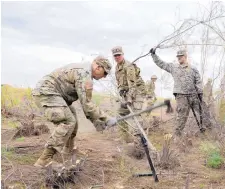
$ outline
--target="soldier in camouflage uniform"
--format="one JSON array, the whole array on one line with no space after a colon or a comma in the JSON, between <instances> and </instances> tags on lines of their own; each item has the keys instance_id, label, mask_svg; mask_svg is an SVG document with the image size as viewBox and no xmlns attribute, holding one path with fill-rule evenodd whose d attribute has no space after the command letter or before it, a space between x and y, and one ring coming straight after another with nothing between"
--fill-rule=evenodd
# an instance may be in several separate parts
<instances>
[{"instance_id":1,"label":"soldier in camouflage uniform","mask_svg":"<svg viewBox=\"0 0 225 189\"><path fill-rule=\"evenodd\" d=\"M212 79L209 78L207 82L204 87L203 92L203 97L208 107L212 104L213 100L212 85Z\"/></svg>"},{"instance_id":2,"label":"soldier in camouflage uniform","mask_svg":"<svg viewBox=\"0 0 225 189\"><path fill-rule=\"evenodd\" d=\"M120 95L126 103L132 107L134 111L141 110L142 110L143 103L146 93L145 84L143 80L140 75L140 68L137 67L136 64L131 63L128 61L124 59L122 47L118 46L112 49L112 53L116 62L117 62L116 71L115 73L118 87L118 90ZM140 138L138 135L138 131L134 131L134 135L136 136L134 142L135 151L134 155L138 158L142 158L144 154L143 148L140 143ZM125 140L126 141L129 137L127 131L129 130L128 127L127 123L123 122L121 125L120 129L121 129L122 136ZM118 111L121 116L124 116L130 113L127 107L122 103Z\"/></svg>"},{"instance_id":3,"label":"soldier in camouflage uniform","mask_svg":"<svg viewBox=\"0 0 225 189\"><path fill-rule=\"evenodd\" d=\"M155 93L155 82L157 81L157 77L156 75L152 75L150 80L147 81L145 87L146 85L146 89L147 93L145 102L143 106L143 109L147 109L146 108L154 105L154 103L157 99ZM146 116L146 120L148 120L148 127L151 120L151 112L147 112L149 113L146 113L142 116Z\"/></svg>"},{"instance_id":4,"label":"soldier in camouflage uniform","mask_svg":"<svg viewBox=\"0 0 225 189\"><path fill-rule=\"evenodd\" d=\"M47 142L43 153L34 165L40 167L45 167L52 159L54 154L58 152L62 154L63 160L68 161L74 146L74 139L77 133L78 125L76 114L70 105L75 101L80 100L82 107L87 118L99 129L97 124L101 121L105 123L106 126L113 126L116 122L116 118L111 118L106 115L91 101L92 97L93 82L93 78L97 80L105 77L111 69L111 66L108 59L101 56L99 56L90 64L70 64L64 67L60 68L45 76L38 83L32 93L37 105L42 108L47 119L55 124L55 128ZM103 130L106 127L102 127Z\"/></svg>"},{"instance_id":5,"label":"soldier in camouflage uniform","mask_svg":"<svg viewBox=\"0 0 225 189\"><path fill-rule=\"evenodd\" d=\"M152 99L150 100L153 102L157 101L156 100L155 89L155 82L157 81L157 77L156 75L152 75L151 78L151 80L146 82L147 97Z\"/></svg>"},{"instance_id":6,"label":"soldier in camouflage uniform","mask_svg":"<svg viewBox=\"0 0 225 189\"><path fill-rule=\"evenodd\" d=\"M177 57L180 65L176 65L172 63L166 63L159 58L155 53L155 47L150 50L153 60L157 66L172 74L174 81L174 88L173 93L175 96L177 104L177 126L175 134L179 136L184 128L188 117L191 105L198 114L202 111L203 125L210 129L212 124L209 118L209 112L207 108L205 103L202 98L203 92L201 79L198 70L190 65L187 61L187 55L186 51L182 50L177 52Z\"/></svg>"}]
</instances>

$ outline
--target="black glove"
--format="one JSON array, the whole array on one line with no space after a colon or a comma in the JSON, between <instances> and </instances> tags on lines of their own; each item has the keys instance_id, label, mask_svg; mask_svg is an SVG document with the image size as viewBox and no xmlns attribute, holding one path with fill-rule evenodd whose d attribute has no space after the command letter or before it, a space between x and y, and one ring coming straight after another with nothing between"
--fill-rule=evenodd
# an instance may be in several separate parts
<instances>
[{"instance_id":1,"label":"black glove","mask_svg":"<svg viewBox=\"0 0 225 189\"><path fill-rule=\"evenodd\" d=\"M203 97L202 99L203 95L201 92L199 95L198 93L198 97L200 101L201 103L202 101Z\"/></svg>"},{"instance_id":2,"label":"black glove","mask_svg":"<svg viewBox=\"0 0 225 189\"><path fill-rule=\"evenodd\" d=\"M152 54L155 54L156 50L156 48L151 48L149 52Z\"/></svg>"},{"instance_id":3,"label":"black glove","mask_svg":"<svg viewBox=\"0 0 225 189\"><path fill-rule=\"evenodd\" d=\"M125 90L120 90L119 93L121 97L125 97L127 91Z\"/></svg>"},{"instance_id":4,"label":"black glove","mask_svg":"<svg viewBox=\"0 0 225 189\"><path fill-rule=\"evenodd\" d=\"M125 102L126 103L122 103L120 104L121 108L127 109L127 103Z\"/></svg>"},{"instance_id":5,"label":"black glove","mask_svg":"<svg viewBox=\"0 0 225 189\"><path fill-rule=\"evenodd\" d=\"M121 108L127 109L127 105L130 106L133 104L130 102L124 102L122 103L121 104Z\"/></svg>"}]
</instances>

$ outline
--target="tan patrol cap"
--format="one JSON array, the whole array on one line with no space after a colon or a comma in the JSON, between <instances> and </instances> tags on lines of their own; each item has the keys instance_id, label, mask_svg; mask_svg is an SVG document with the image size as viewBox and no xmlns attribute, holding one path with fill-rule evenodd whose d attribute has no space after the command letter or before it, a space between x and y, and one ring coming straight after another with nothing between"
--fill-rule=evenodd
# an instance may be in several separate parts
<instances>
[{"instance_id":1,"label":"tan patrol cap","mask_svg":"<svg viewBox=\"0 0 225 189\"><path fill-rule=\"evenodd\" d=\"M157 79L157 76L156 75L152 75L151 78L152 79Z\"/></svg>"},{"instance_id":2,"label":"tan patrol cap","mask_svg":"<svg viewBox=\"0 0 225 189\"><path fill-rule=\"evenodd\" d=\"M120 55L124 54L121 46L117 46L113 48L112 47L112 52L113 56L116 55Z\"/></svg>"},{"instance_id":3,"label":"tan patrol cap","mask_svg":"<svg viewBox=\"0 0 225 189\"><path fill-rule=\"evenodd\" d=\"M177 56L176 54L177 58L179 56L186 56L187 54L186 50L180 50L178 51L177 52Z\"/></svg>"},{"instance_id":4,"label":"tan patrol cap","mask_svg":"<svg viewBox=\"0 0 225 189\"><path fill-rule=\"evenodd\" d=\"M98 65L103 67L106 73L109 73L111 69L112 65L111 67L111 64L108 59L103 56L99 56L94 59L94 60Z\"/></svg>"},{"instance_id":5,"label":"tan patrol cap","mask_svg":"<svg viewBox=\"0 0 225 189\"><path fill-rule=\"evenodd\" d=\"M208 82L210 82L211 84L212 80L211 78L210 78L208 78Z\"/></svg>"}]
</instances>

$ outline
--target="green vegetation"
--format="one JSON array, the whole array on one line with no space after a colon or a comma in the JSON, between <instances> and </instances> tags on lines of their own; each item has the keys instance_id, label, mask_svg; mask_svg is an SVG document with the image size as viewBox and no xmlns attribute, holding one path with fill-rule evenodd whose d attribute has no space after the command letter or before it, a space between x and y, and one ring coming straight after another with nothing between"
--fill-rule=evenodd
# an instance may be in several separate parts
<instances>
[{"instance_id":1,"label":"green vegetation","mask_svg":"<svg viewBox=\"0 0 225 189\"><path fill-rule=\"evenodd\" d=\"M2 107L4 107L11 108L16 106L20 106L22 102L26 99L30 101L32 100L31 89L32 88L16 88L9 85L2 85L1 88L1 103Z\"/></svg>"},{"instance_id":2,"label":"green vegetation","mask_svg":"<svg viewBox=\"0 0 225 189\"><path fill-rule=\"evenodd\" d=\"M206 156L207 160L205 161L207 161L206 165L211 168L219 168L223 165L224 161L224 159L221 153L220 149L216 144L208 142L205 142L201 144L200 149Z\"/></svg>"},{"instance_id":3,"label":"green vegetation","mask_svg":"<svg viewBox=\"0 0 225 189\"><path fill-rule=\"evenodd\" d=\"M18 154L16 153L14 148L8 148L2 147L1 149L2 157L6 157L9 160L15 163L22 164L32 164L37 160L38 156L33 154Z\"/></svg>"},{"instance_id":4,"label":"green vegetation","mask_svg":"<svg viewBox=\"0 0 225 189\"><path fill-rule=\"evenodd\" d=\"M21 142L25 140L25 137L20 137L15 139L17 140L15 141L20 141Z\"/></svg>"}]
</instances>

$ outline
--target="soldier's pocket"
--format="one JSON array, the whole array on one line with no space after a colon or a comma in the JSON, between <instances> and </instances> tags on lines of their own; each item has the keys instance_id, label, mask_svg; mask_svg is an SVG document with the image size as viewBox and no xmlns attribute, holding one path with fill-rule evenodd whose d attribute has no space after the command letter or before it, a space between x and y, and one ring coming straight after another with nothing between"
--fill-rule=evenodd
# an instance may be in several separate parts
<instances>
[{"instance_id":1,"label":"soldier's pocket","mask_svg":"<svg viewBox=\"0 0 225 189\"><path fill-rule=\"evenodd\" d=\"M47 119L48 120L54 123L59 123L63 121L66 121L66 116L64 111L65 107L46 107L45 110L45 115Z\"/></svg>"},{"instance_id":2,"label":"soldier's pocket","mask_svg":"<svg viewBox=\"0 0 225 189\"><path fill-rule=\"evenodd\" d=\"M60 124L56 127L54 136L57 138L58 137L62 137L66 136L69 130L69 126L62 123L63 124Z\"/></svg>"}]
</instances>

